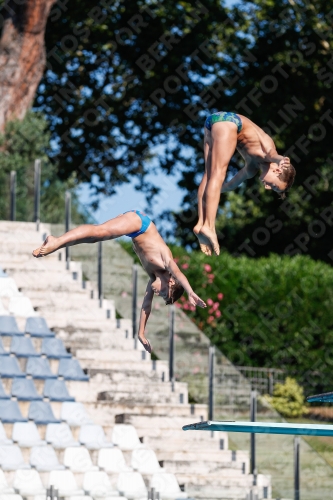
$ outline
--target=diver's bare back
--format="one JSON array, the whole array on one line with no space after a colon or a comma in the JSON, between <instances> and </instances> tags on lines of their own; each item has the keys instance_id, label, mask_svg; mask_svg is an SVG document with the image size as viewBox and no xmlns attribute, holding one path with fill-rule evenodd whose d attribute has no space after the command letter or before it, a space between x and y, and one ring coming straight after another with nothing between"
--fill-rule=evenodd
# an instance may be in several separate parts
<instances>
[{"instance_id":1,"label":"diver's bare back","mask_svg":"<svg viewBox=\"0 0 333 500\"><path fill-rule=\"evenodd\" d=\"M166 270L166 265L172 256L172 253L160 235L154 223L151 222L148 229L144 233L133 239L133 247L140 260L143 267L148 274L150 276L154 275L155 271Z\"/></svg>"},{"instance_id":2,"label":"diver's bare back","mask_svg":"<svg viewBox=\"0 0 333 500\"><path fill-rule=\"evenodd\" d=\"M241 118L242 124L242 129L237 137L237 149L245 160L251 160L262 161L267 153L272 149L275 148L275 144L269 135L265 133L262 129L249 119L242 115L237 115Z\"/></svg>"}]
</instances>

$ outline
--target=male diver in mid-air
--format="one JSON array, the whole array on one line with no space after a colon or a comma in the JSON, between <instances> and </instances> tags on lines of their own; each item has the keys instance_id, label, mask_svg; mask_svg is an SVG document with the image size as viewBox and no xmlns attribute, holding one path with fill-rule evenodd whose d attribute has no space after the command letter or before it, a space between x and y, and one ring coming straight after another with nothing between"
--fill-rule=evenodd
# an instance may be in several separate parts
<instances>
[{"instance_id":1,"label":"male diver in mid-air","mask_svg":"<svg viewBox=\"0 0 333 500\"><path fill-rule=\"evenodd\" d=\"M253 177L260 171L260 179L266 189L274 190L284 197L284 193L292 186L295 175L295 168L290 164L290 159L278 154L273 139L247 117L230 112L217 112L209 116L205 121L204 140L205 172L198 190L198 221L193 230L199 240L201 250L207 255L219 255L220 250L215 228L215 221L221 193L233 190L245 180ZM236 148L245 160L245 166L228 182L224 183L228 166Z\"/></svg>"},{"instance_id":2,"label":"male diver in mid-air","mask_svg":"<svg viewBox=\"0 0 333 500\"><path fill-rule=\"evenodd\" d=\"M150 314L154 294L162 297L167 305L172 304L182 296L185 290L191 305L205 308L206 304L192 289L190 284L173 259L172 253L160 235L155 225L148 216L137 210L132 210L116 217L100 225L82 225L69 231L60 237L48 236L41 247L33 251L33 256L37 258L46 256L63 247L86 243L93 243L117 238L125 235L131 237L133 242L133 247L150 279L148 282L141 310L138 338L148 352L152 350L149 340L145 338L145 327Z\"/></svg>"}]
</instances>

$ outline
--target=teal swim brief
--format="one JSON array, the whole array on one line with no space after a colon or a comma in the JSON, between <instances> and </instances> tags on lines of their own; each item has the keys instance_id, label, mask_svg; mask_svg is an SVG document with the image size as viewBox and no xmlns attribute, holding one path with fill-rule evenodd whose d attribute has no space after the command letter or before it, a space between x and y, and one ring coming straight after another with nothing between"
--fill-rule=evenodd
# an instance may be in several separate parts
<instances>
[{"instance_id":1,"label":"teal swim brief","mask_svg":"<svg viewBox=\"0 0 333 500\"><path fill-rule=\"evenodd\" d=\"M211 130L213 124L219 122L231 122L236 124L237 126L237 131L239 134L242 129L242 123L241 119L236 113L230 112L226 112L220 111L222 112L218 112L211 114L213 115L208 116L205 122L205 127L209 130Z\"/></svg>"}]
</instances>

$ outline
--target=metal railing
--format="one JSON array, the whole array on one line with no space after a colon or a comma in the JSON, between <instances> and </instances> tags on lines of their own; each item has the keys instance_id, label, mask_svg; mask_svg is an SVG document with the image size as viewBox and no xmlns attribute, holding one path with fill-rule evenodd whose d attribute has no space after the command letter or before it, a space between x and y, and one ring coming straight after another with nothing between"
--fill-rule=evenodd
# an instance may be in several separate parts
<instances>
[{"instance_id":1,"label":"metal railing","mask_svg":"<svg viewBox=\"0 0 333 500\"><path fill-rule=\"evenodd\" d=\"M243 377L245 377L250 384L252 388L261 394L273 394L274 386L277 383L283 383L286 377L285 373L282 369L272 368L264 368L244 366L235 366L236 370L240 372Z\"/></svg>"}]
</instances>

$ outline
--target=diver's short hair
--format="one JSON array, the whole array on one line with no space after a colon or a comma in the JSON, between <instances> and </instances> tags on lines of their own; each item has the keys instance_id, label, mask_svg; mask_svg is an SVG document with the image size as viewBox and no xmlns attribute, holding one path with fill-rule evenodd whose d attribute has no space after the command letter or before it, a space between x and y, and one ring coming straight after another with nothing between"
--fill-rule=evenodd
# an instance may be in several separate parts
<instances>
[{"instance_id":1,"label":"diver's short hair","mask_svg":"<svg viewBox=\"0 0 333 500\"><path fill-rule=\"evenodd\" d=\"M294 182L296 171L293 165L291 163L290 165L282 167L283 168L282 172L278 175L278 177L281 181L286 183L286 187L285 190L280 193L280 198L285 200L286 196L286 191L288 191L292 186Z\"/></svg>"},{"instance_id":2,"label":"diver's short hair","mask_svg":"<svg viewBox=\"0 0 333 500\"><path fill-rule=\"evenodd\" d=\"M169 296L167 300L165 302L166 305L170 305L177 301L184 293L184 291L185 291L183 287L179 282L175 280L171 285L170 283L169 292Z\"/></svg>"}]
</instances>

